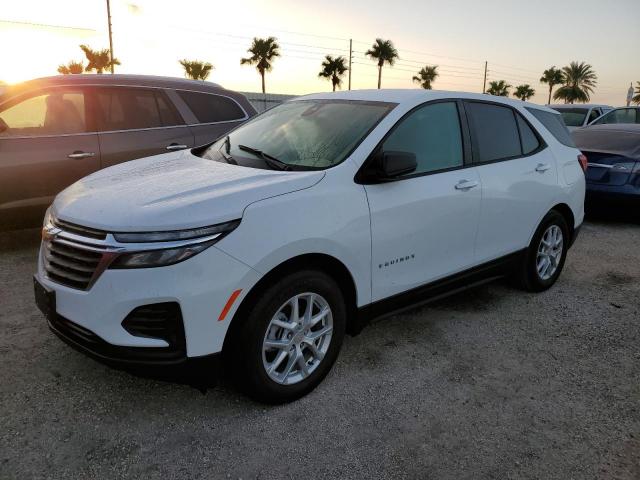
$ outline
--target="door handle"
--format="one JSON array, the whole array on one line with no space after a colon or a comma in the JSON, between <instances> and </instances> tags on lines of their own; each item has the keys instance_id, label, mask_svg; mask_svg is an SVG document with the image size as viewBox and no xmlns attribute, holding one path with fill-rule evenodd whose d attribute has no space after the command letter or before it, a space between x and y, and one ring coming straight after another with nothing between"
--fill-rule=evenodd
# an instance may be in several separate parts
<instances>
[{"instance_id":1,"label":"door handle","mask_svg":"<svg viewBox=\"0 0 640 480\"><path fill-rule=\"evenodd\" d=\"M175 143L168 145L165 150L172 151L180 150L188 148L188 145L182 144L176 144Z\"/></svg>"},{"instance_id":2,"label":"door handle","mask_svg":"<svg viewBox=\"0 0 640 480\"><path fill-rule=\"evenodd\" d=\"M543 164L541 163L536 166L535 171L542 173L550 169L552 167L548 164Z\"/></svg>"},{"instance_id":3,"label":"door handle","mask_svg":"<svg viewBox=\"0 0 640 480\"><path fill-rule=\"evenodd\" d=\"M81 159L95 156L95 152L90 152L74 151L73 153L69 154L68 153L68 158L73 159Z\"/></svg>"},{"instance_id":4,"label":"door handle","mask_svg":"<svg viewBox=\"0 0 640 480\"><path fill-rule=\"evenodd\" d=\"M479 185L477 181L461 180L455 185L455 189L459 190L466 191Z\"/></svg>"}]
</instances>

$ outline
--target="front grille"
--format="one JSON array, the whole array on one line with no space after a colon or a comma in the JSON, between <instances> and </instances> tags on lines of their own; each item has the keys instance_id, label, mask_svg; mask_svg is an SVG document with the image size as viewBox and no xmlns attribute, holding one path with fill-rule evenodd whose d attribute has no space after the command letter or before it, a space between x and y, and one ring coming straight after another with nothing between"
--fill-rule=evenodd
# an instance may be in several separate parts
<instances>
[{"instance_id":1,"label":"front grille","mask_svg":"<svg viewBox=\"0 0 640 480\"><path fill-rule=\"evenodd\" d=\"M43 246L44 260L44 267L48 278L57 283L74 288L85 290L90 286L98 269L103 253L85 249L80 245L60 239L54 238L44 242Z\"/></svg>"}]
</instances>

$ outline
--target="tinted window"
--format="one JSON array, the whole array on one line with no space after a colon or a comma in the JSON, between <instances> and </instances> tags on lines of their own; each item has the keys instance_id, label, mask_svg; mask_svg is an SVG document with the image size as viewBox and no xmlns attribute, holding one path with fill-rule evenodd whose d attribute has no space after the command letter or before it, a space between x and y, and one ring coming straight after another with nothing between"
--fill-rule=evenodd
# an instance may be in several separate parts
<instances>
[{"instance_id":1,"label":"tinted window","mask_svg":"<svg viewBox=\"0 0 640 480\"><path fill-rule=\"evenodd\" d=\"M461 132L457 107L453 101L426 105L420 108L401 121L385 141L383 145L383 151L397 151L415 153L418 166L414 173L424 173L463 165L463 153Z\"/></svg>"},{"instance_id":2,"label":"tinted window","mask_svg":"<svg viewBox=\"0 0 640 480\"><path fill-rule=\"evenodd\" d=\"M245 118L245 113L234 100L223 96L211 94L183 91L178 90L177 92L197 118L199 123L205 123L220 122L238 120Z\"/></svg>"},{"instance_id":3,"label":"tinted window","mask_svg":"<svg viewBox=\"0 0 640 480\"><path fill-rule=\"evenodd\" d=\"M527 122L523 119L521 115L516 113L517 122L519 128L522 145L522 153L526 155L534 151L539 148L540 144L538 139L536 135L532 129Z\"/></svg>"},{"instance_id":4,"label":"tinted window","mask_svg":"<svg viewBox=\"0 0 640 480\"><path fill-rule=\"evenodd\" d=\"M583 125L588 112L588 108L554 108L554 110L558 111L561 115L566 125L569 126L578 127Z\"/></svg>"},{"instance_id":5,"label":"tinted window","mask_svg":"<svg viewBox=\"0 0 640 480\"><path fill-rule=\"evenodd\" d=\"M158 91L135 88L114 88L112 89L100 89L96 91L97 107L97 119L98 129L102 131L111 131L150 128L178 125L183 123L170 106L162 93Z\"/></svg>"},{"instance_id":6,"label":"tinted window","mask_svg":"<svg viewBox=\"0 0 640 480\"><path fill-rule=\"evenodd\" d=\"M26 136L49 135L82 133L86 131L84 94L80 92L53 91L48 93L33 96L0 110L0 118L6 126L4 130L0 127L0 136Z\"/></svg>"},{"instance_id":7,"label":"tinted window","mask_svg":"<svg viewBox=\"0 0 640 480\"><path fill-rule=\"evenodd\" d=\"M601 118L595 123L600 124L629 124L638 123L637 109L623 108L610 111L609 113Z\"/></svg>"},{"instance_id":8,"label":"tinted window","mask_svg":"<svg viewBox=\"0 0 640 480\"><path fill-rule=\"evenodd\" d=\"M511 108L491 104L468 102L466 107L479 162L488 162L521 155L521 145L515 115Z\"/></svg>"},{"instance_id":9,"label":"tinted window","mask_svg":"<svg viewBox=\"0 0 640 480\"><path fill-rule=\"evenodd\" d=\"M593 109L590 114L589 116L588 123L592 122L593 121L601 115L600 111L597 109Z\"/></svg>"},{"instance_id":10,"label":"tinted window","mask_svg":"<svg viewBox=\"0 0 640 480\"><path fill-rule=\"evenodd\" d=\"M561 143L567 146L575 147L575 145L569 131L564 123L560 114L557 114L533 108L526 108L537 120L541 122L550 133Z\"/></svg>"}]
</instances>

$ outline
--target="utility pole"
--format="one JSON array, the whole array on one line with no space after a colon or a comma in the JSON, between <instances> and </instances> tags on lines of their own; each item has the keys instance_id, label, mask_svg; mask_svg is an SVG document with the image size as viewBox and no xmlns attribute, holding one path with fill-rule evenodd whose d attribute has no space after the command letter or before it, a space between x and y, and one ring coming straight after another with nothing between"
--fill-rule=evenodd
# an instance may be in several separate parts
<instances>
[{"instance_id":1,"label":"utility pole","mask_svg":"<svg viewBox=\"0 0 640 480\"><path fill-rule=\"evenodd\" d=\"M350 47L349 52L350 50L349 57L349 62L348 81L348 90L351 90L351 79L352 59L352 39L350 39Z\"/></svg>"},{"instance_id":2,"label":"utility pole","mask_svg":"<svg viewBox=\"0 0 640 480\"><path fill-rule=\"evenodd\" d=\"M106 0L107 7L108 23L109 44L110 50L111 69L111 73L114 74L114 66L113 62L114 56L113 52L112 29L111 17L110 8L110 0Z\"/></svg>"},{"instance_id":3,"label":"utility pole","mask_svg":"<svg viewBox=\"0 0 640 480\"><path fill-rule=\"evenodd\" d=\"M487 61L485 61L484 75L483 88L482 94L483 92L483 95L486 91L486 87L487 71Z\"/></svg>"}]
</instances>

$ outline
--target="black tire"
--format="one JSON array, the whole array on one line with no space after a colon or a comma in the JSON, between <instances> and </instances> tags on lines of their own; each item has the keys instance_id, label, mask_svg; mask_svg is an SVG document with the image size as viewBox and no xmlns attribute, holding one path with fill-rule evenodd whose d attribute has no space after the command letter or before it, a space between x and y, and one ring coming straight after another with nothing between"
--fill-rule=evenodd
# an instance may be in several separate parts
<instances>
[{"instance_id":1,"label":"black tire","mask_svg":"<svg viewBox=\"0 0 640 480\"><path fill-rule=\"evenodd\" d=\"M535 233L529 246L519 266L515 276L518 286L526 291L535 292L541 292L551 287L557 280L563 268L565 262L570 241L570 231L566 221L563 215L553 209L544 217ZM562 254L555 271L548 279L544 279L538 274L537 265L537 256L542 237L549 228L554 225L558 226L562 232L563 237Z\"/></svg>"},{"instance_id":2,"label":"black tire","mask_svg":"<svg viewBox=\"0 0 640 480\"><path fill-rule=\"evenodd\" d=\"M233 376L232 380L239 389L255 400L266 403L275 404L290 402L303 396L312 391L326 376L337 358L344 336L346 324L346 308L343 296L336 282L328 275L320 271L309 270L293 273L286 276L260 293L254 304L247 309L245 317L236 319L243 322L234 336L227 368ZM294 296L306 292L320 294L330 306L333 320L333 330L329 347L322 360L309 376L295 384L285 385L278 383L268 375L263 364L262 351L264 337L271 320L281 306Z\"/></svg>"}]
</instances>

